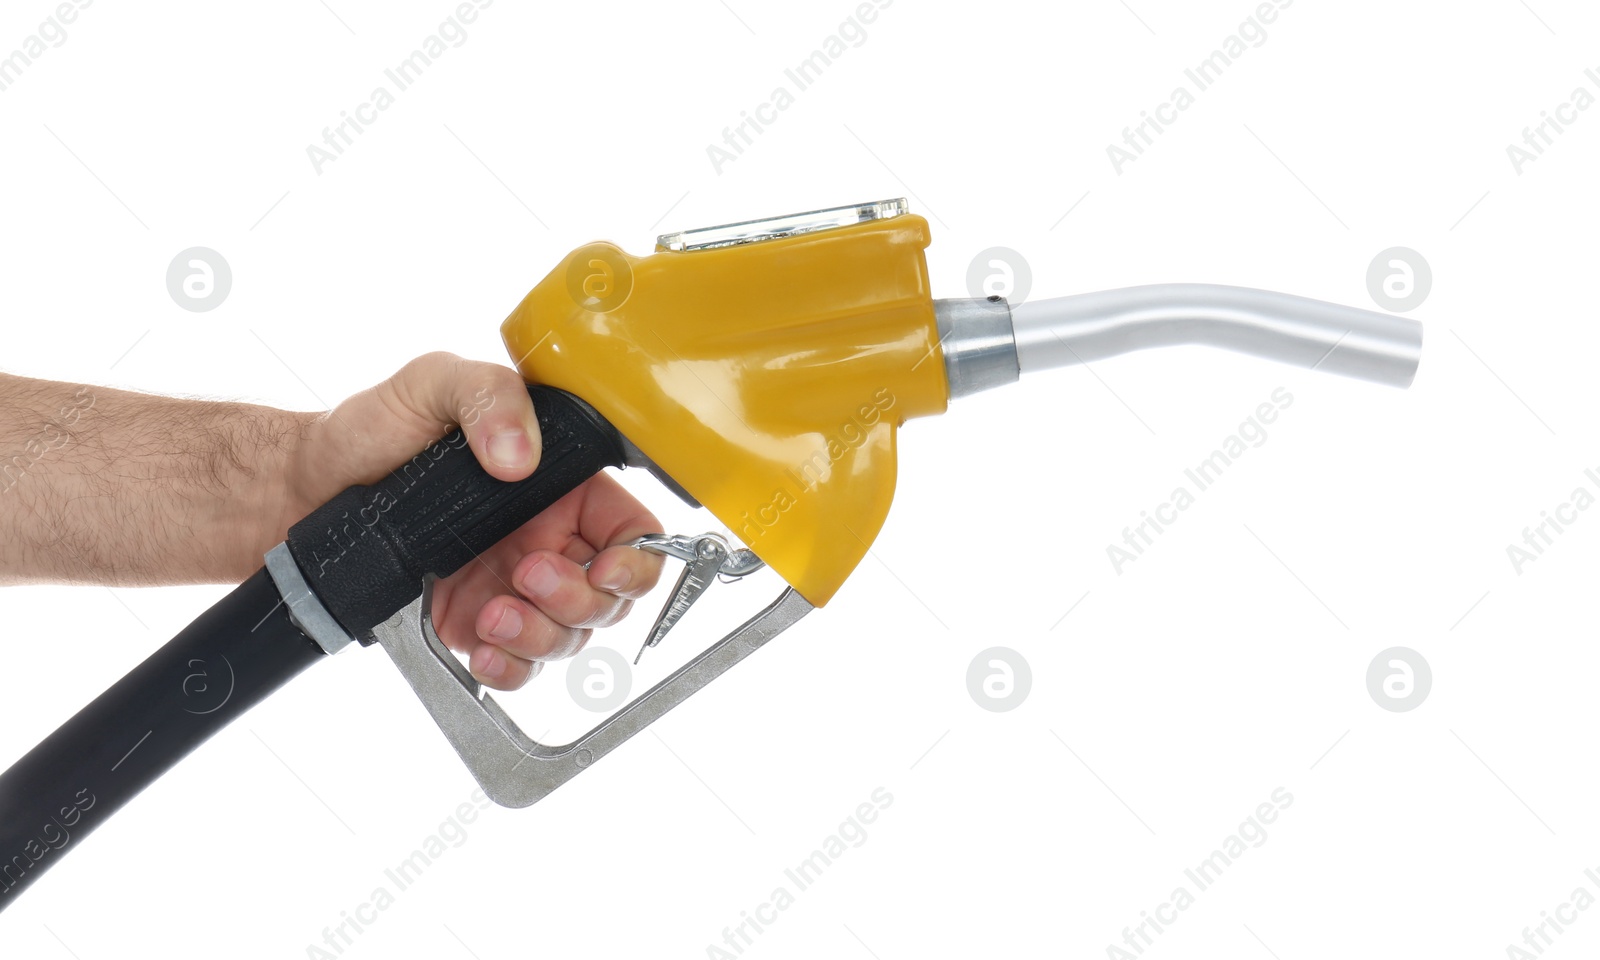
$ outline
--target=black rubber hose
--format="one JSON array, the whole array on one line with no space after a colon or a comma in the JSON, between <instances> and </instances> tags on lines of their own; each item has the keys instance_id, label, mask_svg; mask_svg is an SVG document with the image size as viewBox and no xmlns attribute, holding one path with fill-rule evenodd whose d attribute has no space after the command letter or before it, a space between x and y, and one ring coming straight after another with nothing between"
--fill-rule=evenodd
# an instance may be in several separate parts
<instances>
[{"instance_id":1,"label":"black rubber hose","mask_svg":"<svg viewBox=\"0 0 1600 960\"><path fill-rule=\"evenodd\" d=\"M0 910L127 802L195 748L325 654L292 623L271 579L264 570L257 572L0 775Z\"/></svg>"}]
</instances>

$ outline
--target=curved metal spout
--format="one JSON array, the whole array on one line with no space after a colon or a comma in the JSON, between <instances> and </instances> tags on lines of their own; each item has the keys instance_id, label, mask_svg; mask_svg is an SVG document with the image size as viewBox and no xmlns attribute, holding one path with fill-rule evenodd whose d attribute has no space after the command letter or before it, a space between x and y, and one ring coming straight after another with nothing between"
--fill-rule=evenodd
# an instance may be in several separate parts
<instances>
[{"instance_id":1,"label":"curved metal spout","mask_svg":"<svg viewBox=\"0 0 1600 960\"><path fill-rule=\"evenodd\" d=\"M1297 366L1403 387L1410 385L1420 361L1423 325L1410 319L1270 291L1209 284L1166 284L1119 289L1023 303L1010 310L1020 373L1086 363L1142 349L1183 344L1202 344L1233 350Z\"/></svg>"},{"instance_id":2,"label":"curved metal spout","mask_svg":"<svg viewBox=\"0 0 1600 960\"><path fill-rule=\"evenodd\" d=\"M1021 373L1083 364L1142 349L1185 344L1216 346L1298 366L1401 387L1409 387L1421 359L1422 325L1414 320L1270 291L1209 284L1169 284L1126 288L1009 305L1002 298L935 300L935 311L952 399L1017 381Z\"/></svg>"}]
</instances>

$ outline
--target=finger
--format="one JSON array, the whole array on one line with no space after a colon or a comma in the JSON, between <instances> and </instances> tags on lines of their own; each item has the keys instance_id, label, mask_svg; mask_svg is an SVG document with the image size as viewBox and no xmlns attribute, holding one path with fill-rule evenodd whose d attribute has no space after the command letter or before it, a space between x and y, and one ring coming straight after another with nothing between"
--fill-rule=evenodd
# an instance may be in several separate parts
<instances>
[{"instance_id":1,"label":"finger","mask_svg":"<svg viewBox=\"0 0 1600 960\"><path fill-rule=\"evenodd\" d=\"M515 568L513 583L522 595L557 623L576 628L591 628L609 626L617 622L627 610L629 602L617 594L596 588L582 566L567 557L548 551L535 551L522 559Z\"/></svg>"},{"instance_id":2,"label":"finger","mask_svg":"<svg viewBox=\"0 0 1600 960\"><path fill-rule=\"evenodd\" d=\"M542 671L544 664L518 657L489 643L478 643L469 657L469 670L481 683L494 689L509 691L519 689Z\"/></svg>"},{"instance_id":3,"label":"finger","mask_svg":"<svg viewBox=\"0 0 1600 960\"><path fill-rule=\"evenodd\" d=\"M631 600L644 596L655 586L662 571L664 558L646 551L622 545L604 549L590 561L587 573L588 582L595 590Z\"/></svg>"},{"instance_id":4,"label":"finger","mask_svg":"<svg viewBox=\"0 0 1600 960\"><path fill-rule=\"evenodd\" d=\"M479 639L513 656L528 660L546 661L560 659L576 653L588 640L593 631L559 623L525 600L510 596L498 596L483 605L476 618L475 627Z\"/></svg>"},{"instance_id":5,"label":"finger","mask_svg":"<svg viewBox=\"0 0 1600 960\"><path fill-rule=\"evenodd\" d=\"M660 523L612 478L601 473L562 499L513 535L491 548L478 560L435 585L434 624L440 636L450 648L469 655L498 626L504 603L519 598L515 584L519 565L530 554L551 549L576 565L591 561L589 582L597 590L596 580L624 563L630 571L630 581L616 596L625 599L648 590L660 577L662 558L618 545L645 533L661 531ZM581 648L583 636L555 634L527 624L545 616L530 606L515 630L509 620L503 629L511 637L495 638L513 656L552 658ZM563 616L581 622L585 618L568 610ZM627 612L628 606L617 606L615 618ZM524 636L523 630L542 630Z\"/></svg>"},{"instance_id":6,"label":"finger","mask_svg":"<svg viewBox=\"0 0 1600 960\"><path fill-rule=\"evenodd\" d=\"M576 533L598 550L617 545L647 533L658 533L662 531L660 523L654 515L616 480L603 472L590 479L581 489L582 497L575 522Z\"/></svg>"},{"instance_id":7,"label":"finger","mask_svg":"<svg viewBox=\"0 0 1600 960\"><path fill-rule=\"evenodd\" d=\"M466 657L469 671L480 682L494 689L507 690L518 689L542 670L543 664L521 657L461 630L441 631L439 635L448 648Z\"/></svg>"},{"instance_id":8,"label":"finger","mask_svg":"<svg viewBox=\"0 0 1600 960\"><path fill-rule=\"evenodd\" d=\"M642 504L609 475L600 474L590 480L583 489L584 496L576 520L578 535L599 552L589 563L589 582L597 588L630 599L636 599L649 591L659 579L664 560L660 555L621 546L645 534L663 532L659 520Z\"/></svg>"},{"instance_id":9,"label":"finger","mask_svg":"<svg viewBox=\"0 0 1600 960\"><path fill-rule=\"evenodd\" d=\"M542 437L521 375L502 365L464 359L449 353L435 352L414 359L375 390L380 400L398 407L397 413L427 420L442 434L450 425L460 425L476 458L489 474L503 481L521 480L531 474L538 463Z\"/></svg>"}]
</instances>

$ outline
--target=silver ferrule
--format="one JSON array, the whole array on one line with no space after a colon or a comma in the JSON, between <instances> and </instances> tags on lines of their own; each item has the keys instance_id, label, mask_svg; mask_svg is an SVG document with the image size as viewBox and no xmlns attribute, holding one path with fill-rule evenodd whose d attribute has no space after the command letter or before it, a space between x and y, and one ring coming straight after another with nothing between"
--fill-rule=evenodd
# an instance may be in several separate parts
<instances>
[{"instance_id":1,"label":"silver ferrule","mask_svg":"<svg viewBox=\"0 0 1600 960\"><path fill-rule=\"evenodd\" d=\"M1019 379L1020 368L1010 306L1002 297L983 299L947 299L934 301L935 314L949 385L949 398L954 399L1015 382Z\"/></svg>"},{"instance_id":2,"label":"silver ferrule","mask_svg":"<svg viewBox=\"0 0 1600 960\"><path fill-rule=\"evenodd\" d=\"M319 598L306 581L286 542L281 542L264 555L264 565L288 610L290 620L329 655L336 654L355 640L325 608Z\"/></svg>"}]
</instances>

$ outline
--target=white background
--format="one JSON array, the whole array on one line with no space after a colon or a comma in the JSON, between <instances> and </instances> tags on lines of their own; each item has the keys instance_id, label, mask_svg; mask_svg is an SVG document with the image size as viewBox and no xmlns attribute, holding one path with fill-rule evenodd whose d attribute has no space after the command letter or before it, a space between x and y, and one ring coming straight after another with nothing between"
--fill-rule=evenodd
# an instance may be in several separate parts
<instances>
[{"instance_id":1,"label":"white background","mask_svg":"<svg viewBox=\"0 0 1600 960\"><path fill-rule=\"evenodd\" d=\"M1600 109L1590 109L1519 176L1505 150L1600 67L1600 13L1574 0L1296 3L1121 176L1105 153L1252 12L1252 2L896 3L720 175L705 151L851 15L853 3L521 4L500 0L320 176L305 153L452 12L450 2L299 1L271 6L95 4L0 97L0 257L6 370L37 376L320 410L431 348L500 360L499 320L568 249L601 237L643 254L657 232L903 194L932 222L935 293L962 297L972 255L1000 243L1027 255L1037 297L1141 283L1192 280L1260 286L1371 308L1364 275L1379 250L1406 244L1432 263L1424 363L1408 393L1188 347L1122 358L971 399L902 431L901 490L875 550L829 606L535 808L490 811L343 952L346 957L703 956L880 786L893 805L743 953L746 957L1103 956L1280 786L1294 801L1251 849L1144 951L1149 957L1501 956L1598 867L1593 572L1600 555L1600 516L1590 511L1519 575L1505 551L1597 468L1593 256ZM201 749L87 840L0 918L8 957L302 957L472 794L470 779L380 652L352 651L312 671ZM223 586L164 589L34 588L0 592L7 647L0 762L18 756L225 592ZM1281 386L1294 405L1143 557L1117 575L1105 551ZM231 297L209 314L175 307L163 280L173 255L196 244L221 250L235 274ZM1369 661L1400 644L1432 663L1433 693L1410 713L1380 710L1365 687ZM1033 691L1014 712L982 711L966 691L968 663L995 644L1027 657ZM776 588L746 582L651 655L639 686ZM583 722L556 667L506 703L533 728ZM0 10L0 55L32 34L53 5L22 0ZM1587 910L1546 952L1579 957L1600 948L1600 910ZM628 480L683 533L708 526L642 475ZM649 611L605 641L632 652Z\"/></svg>"}]
</instances>

